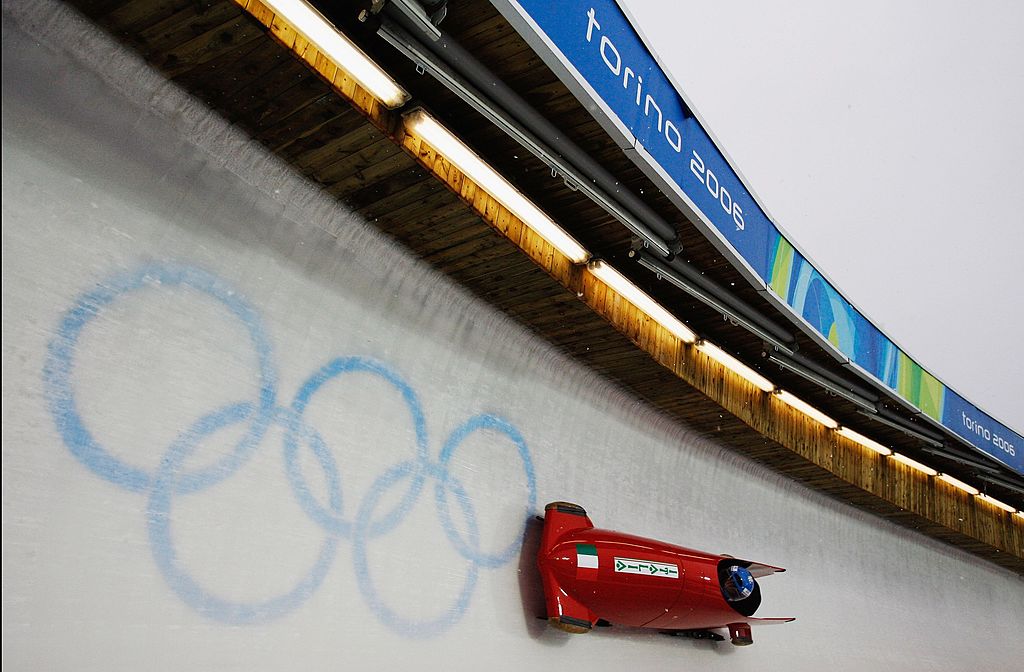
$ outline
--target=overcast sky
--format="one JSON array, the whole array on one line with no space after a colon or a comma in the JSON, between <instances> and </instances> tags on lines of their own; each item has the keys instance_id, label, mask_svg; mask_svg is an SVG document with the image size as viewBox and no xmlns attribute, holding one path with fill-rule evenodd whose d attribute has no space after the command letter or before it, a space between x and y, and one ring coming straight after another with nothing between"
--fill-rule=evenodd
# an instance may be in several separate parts
<instances>
[{"instance_id":1,"label":"overcast sky","mask_svg":"<svg viewBox=\"0 0 1024 672\"><path fill-rule=\"evenodd\" d=\"M847 2L803 2L622 0L648 41L779 224L847 298L920 364L980 407L1019 432L1024 432L1024 126L1024 2L903 0Z\"/></svg>"}]
</instances>

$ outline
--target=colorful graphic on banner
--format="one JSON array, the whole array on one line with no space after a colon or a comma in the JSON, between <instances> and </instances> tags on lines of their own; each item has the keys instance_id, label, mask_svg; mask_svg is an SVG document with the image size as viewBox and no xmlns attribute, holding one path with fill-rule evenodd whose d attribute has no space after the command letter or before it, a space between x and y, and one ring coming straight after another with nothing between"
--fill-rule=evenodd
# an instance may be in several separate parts
<instances>
[{"instance_id":1,"label":"colorful graphic on banner","mask_svg":"<svg viewBox=\"0 0 1024 672\"><path fill-rule=\"evenodd\" d=\"M782 236L777 236L769 264L769 289L780 298L834 347L867 372L936 421L942 422L945 386L898 348L865 318Z\"/></svg>"},{"instance_id":2,"label":"colorful graphic on banner","mask_svg":"<svg viewBox=\"0 0 1024 672\"><path fill-rule=\"evenodd\" d=\"M788 305L809 325L854 363L932 419L955 433L970 444L1020 473L1024 473L1024 443L1020 435L1006 427L947 387L894 344L840 295L838 291L780 234L774 242L768 266L768 288Z\"/></svg>"},{"instance_id":3,"label":"colorful graphic on banner","mask_svg":"<svg viewBox=\"0 0 1024 672\"><path fill-rule=\"evenodd\" d=\"M1024 475L1024 438L962 398L921 367L854 308L784 237L758 204L672 84L615 0L494 0L499 7L503 2L543 39L529 40L539 52L548 51L566 72L560 74L589 108L597 112L594 102L631 134L627 140L645 161L673 183L711 227L711 231L732 249L735 259L748 265L767 287L829 343L859 367L931 418L986 454Z\"/></svg>"}]
</instances>

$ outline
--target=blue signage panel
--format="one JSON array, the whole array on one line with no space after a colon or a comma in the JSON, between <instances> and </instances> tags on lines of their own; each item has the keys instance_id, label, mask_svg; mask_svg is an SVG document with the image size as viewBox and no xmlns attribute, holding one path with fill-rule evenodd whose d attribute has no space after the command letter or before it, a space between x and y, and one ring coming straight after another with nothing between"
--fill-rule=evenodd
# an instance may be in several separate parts
<instances>
[{"instance_id":1,"label":"blue signage panel","mask_svg":"<svg viewBox=\"0 0 1024 672\"><path fill-rule=\"evenodd\" d=\"M942 424L965 440L1019 473L1024 474L1024 437L989 416L951 389L946 388Z\"/></svg>"},{"instance_id":2,"label":"blue signage panel","mask_svg":"<svg viewBox=\"0 0 1024 672\"><path fill-rule=\"evenodd\" d=\"M695 118L690 117L685 124L683 161L676 157L675 170L668 171L679 186L763 281L767 282L769 244L780 234L751 196L706 132Z\"/></svg>"},{"instance_id":3,"label":"blue signage panel","mask_svg":"<svg viewBox=\"0 0 1024 672\"><path fill-rule=\"evenodd\" d=\"M520 15L529 19L555 57L578 76L607 113L633 136L628 140L647 155L731 248L786 305L837 349L868 374L976 448L1024 475L1021 459L1024 443L1020 434L997 422L923 369L854 308L783 236L758 204L663 71L615 0L494 0L511 4Z\"/></svg>"},{"instance_id":4,"label":"blue signage panel","mask_svg":"<svg viewBox=\"0 0 1024 672\"><path fill-rule=\"evenodd\" d=\"M728 164L706 131L692 115L681 97L616 4L610 0L570 0L559 2L547 0L521 0L519 4L545 33L635 139L723 237L764 281L767 272L768 244L775 228Z\"/></svg>"}]
</instances>

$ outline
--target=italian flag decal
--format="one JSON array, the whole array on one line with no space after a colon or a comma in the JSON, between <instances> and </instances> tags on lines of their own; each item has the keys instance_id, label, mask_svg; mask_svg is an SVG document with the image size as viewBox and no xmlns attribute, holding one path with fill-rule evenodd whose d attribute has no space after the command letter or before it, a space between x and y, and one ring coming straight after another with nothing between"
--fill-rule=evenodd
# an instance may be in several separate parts
<instances>
[{"instance_id":1,"label":"italian flag decal","mask_svg":"<svg viewBox=\"0 0 1024 672\"><path fill-rule=\"evenodd\" d=\"M576 544L577 558L577 579L597 580L599 563L596 546L589 544Z\"/></svg>"}]
</instances>

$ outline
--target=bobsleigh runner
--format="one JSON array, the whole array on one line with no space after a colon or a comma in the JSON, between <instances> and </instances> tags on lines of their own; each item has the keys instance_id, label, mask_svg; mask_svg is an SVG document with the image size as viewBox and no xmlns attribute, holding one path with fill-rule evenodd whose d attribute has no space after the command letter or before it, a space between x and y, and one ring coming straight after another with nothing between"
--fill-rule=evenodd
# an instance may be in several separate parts
<instances>
[{"instance_id":1,"label":"bobsleigh runner","mask_svg":"<svg viewBox=\"0 0 1024 672\"><path fill-rule=\"evenodd\" d=\"M565 502L553 502L546 506L538 561L546 602L547 619L553 626L571 633L585 633L595 626L618 625L657 629L669 634L720 641L725 638L713 630L726 628L734 645L752 644L751 626L784 623L794 618L752 618L762 599L757 579L785 569L722 555L710 554L628 534L595 528L583 507Z\"/></svg>"}]
</instances>

